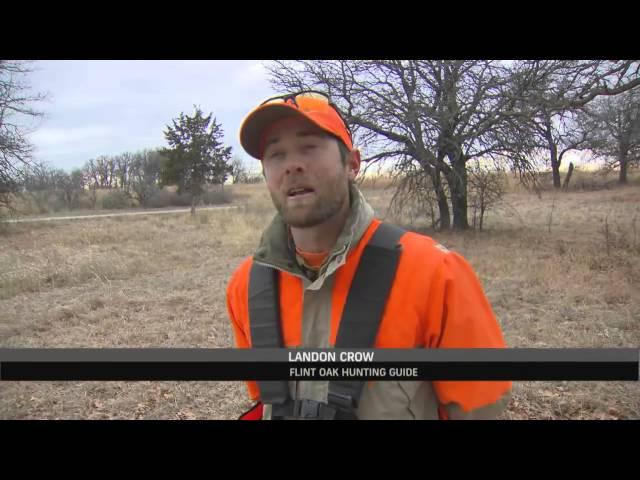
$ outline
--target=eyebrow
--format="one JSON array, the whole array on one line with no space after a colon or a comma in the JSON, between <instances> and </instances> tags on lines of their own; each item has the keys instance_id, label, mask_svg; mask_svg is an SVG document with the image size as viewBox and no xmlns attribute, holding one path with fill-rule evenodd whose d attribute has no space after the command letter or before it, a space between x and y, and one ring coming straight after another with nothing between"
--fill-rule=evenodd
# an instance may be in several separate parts
<instances>
[{"instance_id":1,"label":"eyebrow","mask_svg":"<svg viewBox=\"0 0 640 480\"><path fill-rule=\"evenodd\" d=\"M325 133L321 131L305 130L296 133L296 137L303 138L313 136L321 138L325 137ZM280 137L274 137L266 142L264 147L265 149L269 146L280 141Z\"/></svg>"}]
</instances>

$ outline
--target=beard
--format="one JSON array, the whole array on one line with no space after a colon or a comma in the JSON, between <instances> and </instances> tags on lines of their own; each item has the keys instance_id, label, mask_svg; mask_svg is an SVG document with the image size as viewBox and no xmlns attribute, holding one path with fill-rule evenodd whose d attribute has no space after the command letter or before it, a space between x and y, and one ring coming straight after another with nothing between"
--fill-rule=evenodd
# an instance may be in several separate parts
<instances>
[{"instance_id":1,"label":"beard","mask_svg":"<svg viewBox=\"0 0 640 480\"><path fill-rule=\"evenodd\" d=\"M289 197L281 192L276 192L270 191L271 198L275 207L287 225L297 228L307 228L320 225L340 212L349 197L349 184L347 179L341 176L332 179L322 184L317 183L312 183L315 189L312 198L306 200L301 205L293 202L289 202Z\"/></svg>"}]
</instances>

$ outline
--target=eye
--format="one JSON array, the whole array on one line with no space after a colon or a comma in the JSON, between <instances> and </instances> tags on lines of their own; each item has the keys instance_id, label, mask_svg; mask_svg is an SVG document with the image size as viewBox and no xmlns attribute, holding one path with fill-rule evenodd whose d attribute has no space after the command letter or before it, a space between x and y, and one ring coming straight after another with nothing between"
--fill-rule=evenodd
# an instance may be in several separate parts
<instances>
[{"instance_id":1,"label":"eye","mask_svg":"<svg viewBox=\"0 0 640 480\"><path fill-rule=\"evenodd\" d=\"M317 145L313 144L308 144L303 147L304 152L313 150L317 148Z\"/></svg>"},{"instance_id":2,"label":"eye","mask_svg":"<svg viewBox=\"0 0 640 480\"><path fill-rule=\"evenodd\" d=\"M267 159L272 160L277 160L282 158L283 156L283 152L278 150L274 150L276 151L271 152L267 155Z\"/></svg>"}]
</instances>

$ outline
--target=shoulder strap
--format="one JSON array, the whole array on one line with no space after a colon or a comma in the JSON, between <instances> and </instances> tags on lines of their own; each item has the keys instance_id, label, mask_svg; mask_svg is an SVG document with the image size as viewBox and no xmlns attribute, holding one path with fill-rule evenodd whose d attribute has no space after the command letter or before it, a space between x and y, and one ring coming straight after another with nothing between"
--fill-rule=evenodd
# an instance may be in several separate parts
<instances>
[{"instance_id":1,"label":"shoulder strap","mask_svg":"<svg viewBox=\"0 0 640 480\"><path fill-rule=\"evenodd\" d=\"M383 222L377 229L364 250L357 269L348 295L339 329L335 347L340 348L369 348L373 347L399 262L400 250L398 242L405 230ZM251 269L249 285L249 310L252 348L277 348L283 345L280 319L277 270L259 264L254 262ZM354 418L353 409L357 408L364 381L331 381L329 387L328 409L322 409L324 418ZM278 382L258 382L262 402L274 405L274 413L279 412L296 411L289 394L288 381Z\"/></svg>"},{"instance_id":2,"label":"shoulder strap","mask_svg":"<svg viewBox=\"0 0 640 480\"><path fill-rule=\"evenodd\" d=\"M404 229L385 223L381 223L364 250L348 294L335 345L336 348L373 348L389 294L394 281L401 252L399 242L400 237L405 233ZM328 403L343 411L357 408L365 381L330 381Z\"/></svg>"},{"instance_id":3,"label":"shoulder strap","mask_svg":"<svg viewBox=\"0 0 640 480\"><path fill-rule=\"evenodd\" d=\"M249 319L252 348L277 348L283 346L280 317L278 285L278 271L254 262L251 268L249 282ZM285 404L290 398L288 383L280 381L259 381L259 385L262 403Z\"/></svg>"}]
</instances>

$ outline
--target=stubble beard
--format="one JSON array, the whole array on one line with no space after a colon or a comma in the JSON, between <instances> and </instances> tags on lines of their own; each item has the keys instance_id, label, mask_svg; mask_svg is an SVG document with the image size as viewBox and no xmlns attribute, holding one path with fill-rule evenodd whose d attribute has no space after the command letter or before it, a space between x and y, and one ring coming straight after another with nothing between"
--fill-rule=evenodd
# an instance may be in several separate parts
<instances>
[{"instance_id":1,"label":"stubble beard","mask_svg":"<svg viewBox=\"0 0 640 480\"><path fill-rule=\"evenodd\" d=\"M278 192L270 192L271 197L274 205L286 224L292 227L299 228L307 228L316 226L323 223L339 213L349 195L348 182L341 178L336 178L331 182L315 190L313 202L303 206L291 205L287 202L288 197ZM347 188L343 185L347 183Z\"/></svg>"}]
</instances>

